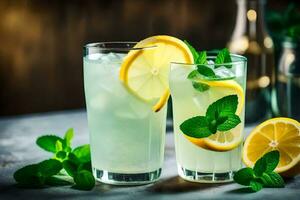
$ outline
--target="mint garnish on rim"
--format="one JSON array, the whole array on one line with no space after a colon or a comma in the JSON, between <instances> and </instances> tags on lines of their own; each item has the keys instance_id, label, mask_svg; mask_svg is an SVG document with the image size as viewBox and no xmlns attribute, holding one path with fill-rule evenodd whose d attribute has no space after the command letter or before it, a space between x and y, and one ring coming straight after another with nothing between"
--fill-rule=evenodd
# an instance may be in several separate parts
<instances>
[{"instance_id":1,"label":"mint garnish on rim","mask_svg":"<svg viewBox=\"0 0 300 200\"><path fill-rule=\"evenodd\" d=\"M229 50L225 48L220 51L219 51L213 64L209 64L209 63L207 59L207 53L208 52L204 51L197 52L195 48L188 42L184 40L185 43L189 48L193 56L194 60L194 64L197 65L197 69L190 72L187 78L191 80L194 88L198 91L203 92L209 89L209 85L200 82L196 80L199 79L214 80L220 78L215 72L214 69L216 69L222 66L222 64L226 63L230 63L232 62ZM233 66L226 64L228 65L223 65L227 68L231 68Z\"/></svg>"}]
</instances>

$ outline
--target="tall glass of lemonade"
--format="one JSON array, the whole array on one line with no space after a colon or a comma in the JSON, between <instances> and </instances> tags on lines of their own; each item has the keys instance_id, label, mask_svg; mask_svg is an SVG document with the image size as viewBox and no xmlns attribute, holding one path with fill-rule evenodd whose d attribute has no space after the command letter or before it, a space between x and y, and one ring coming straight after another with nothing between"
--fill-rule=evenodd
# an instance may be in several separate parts
<instances>
[{"instance_id":1,"label":"tall glass of lemonade","mask_svg":"<svg viewBox=\"0 0 300 200\"><path fill-rule=\"evenodd\" d=\"M166 103L169 96L168 76L171 61L188 62L192 59L191 54L183 42L178 39L168 36L153 36L137 43L133 42L109 42L88 44L84 48L83 62L84 66L84 82L91 150L91 154L93 171L96 180L109 184L130 185L150 183L158 179L161 173L161 169L163 162L165 134L166 128Z\"/></svg>"},{"instance_id":2,"label":"tall glass of lemonade","mask_svg":"<svg viewBox=\"0 0 300 200\"><path fill-rule=\"evenodd\" d=\"M231 61L227 63L216 64L217 53L209 52L205 64L198 64L172 63L169 80L173 106L173 114L175 143L178 172L183 179L196 182L226 182L232 180L234 172L240 169L242 165L241 158L241 151L243 138L244 122L245 89L246 79L246 58L238 55L231 54Z\"/></svg>"},{"instance_id":3,"label":"tall glass of lemonade","mask_svg":"<svg viewBox=\"0 0 300 200\"><path fill-rule=\"evenodd\" d=\"M158 112L152 112L152 104L139 99L127 90L123 83L119 80L120 67L125 57L129 51L153 51L150 49L133 49L135 43L101 43L89 44L84 47L84 80L90 139L93 171L96 179L102 182L116 184L136 184L152 182L160 176L163 159L165 134L166 105Z\"/></svg>"}]
</instances>

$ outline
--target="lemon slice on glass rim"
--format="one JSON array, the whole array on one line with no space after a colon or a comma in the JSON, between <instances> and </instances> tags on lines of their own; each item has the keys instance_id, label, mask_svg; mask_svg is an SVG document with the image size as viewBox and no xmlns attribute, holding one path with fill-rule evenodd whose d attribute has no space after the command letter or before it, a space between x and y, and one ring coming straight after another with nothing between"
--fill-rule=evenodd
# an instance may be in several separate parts
<instances>
[{"instance_id":1,"label":"lemon slice on glass rim","mask_svg":"<svg viewBox=\"0 0 300 200\"><path fill-rule=\"evenodd\" d=\"M156 101L152 108L157 113L166 103L170 95L168 79L169 75L170 62L193 63L193 57L187 45L181 40L171 36L160 35L147 38L137 43L133 48L142 48L139 50L131 50L125 58L120 69L120 79L131 94L146 102L151 102ZM145 47L153 47L151 48L143 48Z\"/></svg>"}]
</instances>

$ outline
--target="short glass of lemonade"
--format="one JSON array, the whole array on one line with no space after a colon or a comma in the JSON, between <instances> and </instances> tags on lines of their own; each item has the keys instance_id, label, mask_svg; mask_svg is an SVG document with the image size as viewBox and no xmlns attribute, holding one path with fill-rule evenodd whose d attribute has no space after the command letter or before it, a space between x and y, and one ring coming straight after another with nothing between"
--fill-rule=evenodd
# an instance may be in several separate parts
<instances>
[{"instance_id":1,"label":"short glass of lemonade","mask_svg":"<svg viewBox=\"0 0 300 200\"><path fill-rule=\"evenodd\" d=\"M179 63L171 63L169 82L172 100L175 144L178 172L181 177L186 180L196 182L223 182L232 181L233 174L242 167L241 155L244 126L244 114L247 59L242 56L231 54L231 62L222 64L213 64L218 53L210 52L207 55L208 64L202 65ZM213 128L213 134L203 138L192 137L182 132L182 124L189 119L194 118L197 124L197 116L206 116L204 125L206 123L209 130L211 124L219 129ZM220 102L226 99L230 104L235 104L230 101L237 100L237 105L233 106L234 113L230 115L235 115L232 120L239 118L239 123L231 129L225 131L226 126L216 126L226 122L230 123L229 115L220 113L215 103L216 101L219 107L222 106ZM211 67L216 75L214 78L208 78L204 76L198 76L191 79L191 73L199 68L203 68ZM210 120L207 116L208 114L213 118L219 118L216 120ZM211 114L213 109L215 114Z\"/></svg>"}]
</instances>

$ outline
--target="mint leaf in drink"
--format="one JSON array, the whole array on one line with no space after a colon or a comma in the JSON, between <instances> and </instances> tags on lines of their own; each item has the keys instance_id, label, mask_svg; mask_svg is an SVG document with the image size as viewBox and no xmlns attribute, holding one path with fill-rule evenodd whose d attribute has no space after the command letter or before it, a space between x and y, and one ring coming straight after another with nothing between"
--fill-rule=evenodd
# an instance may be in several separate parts
<instances>
[{"instance_id":1,"label":"mint leaf in drink","mask_svg":"<svg viewBox=\"0 0 300 200\"><path fill-rule=\"evenodd\" d=\"M196 70L194 70L188 74L187 78L190 79L194 79L198 77L199 76L199 72Z\"/></svg>"},{"instance_id":2,"label":"mint leaf in drink","mask_svg":"<svg viewBox=\"0 0 300 200\"><path fill-rule=\"evenodd\" d=\"M82 190L90 190L94 187L95 183L95 181L94 177L90 171L85 170L81 170L75 175L74 180L75 184L74 188Z\"/></svg>"},{"instance_id":3,"label":"mint leaf in drink","mask_svg":"<svg viewBox=\"0 0 300 200\"><path fill-rule=\"evenodd\" d=\"M233 178L236 183L243 185L248 186L250 185L250 181L254 178L254 174L253 169L249 168L244 168L240 170L235 173Z\"/></svg>"},{"instance_id":4,"label":"mint leaf in drink","mask_svg":"<svg viewBox=\"0 0 300 200\"><path fill-rule=\"evenodd\" d=\"M264 172L271 172L275 169L279 162L280 154L279 156L279 151L275 150L276 151L271 151L267 153L258 160L256 162L253 169L254 169L254 171L257 176L261 176Z\"/></svg>"},{"instance_id":5,"label":"mint leaf in drink","mask_svg":"<svg viewBox=\"0 0 300 200\"><path fill-rule=\"evenodd\" d=\"M209 89L211 87L209 85L199 82L195 81L192 81L193 88L198 91L201 92L203 92Z\"/></svg>"},{"instance_id":6,"label":"mint leaf in drink","mask_svg":"<svg viewBox=\"0 0 300 200\"><path fill-rule=\"evenodd\" d=\"M90 145L86 144L88 145L83 145L78 147L74 149L72 153L78 158L81 163L82 161L82 163L91 161L90 149Z\"/></svg>"},{"instance_id":7,"label":"mint leaf in drink","mask_svg":"<svg viewBox=\"0 0 300 200\"><path fill-rule=\"evenodd\" d=\"M188 136L197 138L201 138L210 136L212 134L216 134L217 130L222 131L226 131L230 130L238 125L241 122L240 117L234 114L236 111L238 102L237 95L228 95L216 101L209 106L206 112L206 116L198 116L185 120L180 126L181 131Z\"/></svg>"},{"instance_id":8,"label":"mint leaf in drink","mask_svg":"<svg viewBox=\"0 0 300 200\"><path fill-rule=\"evenodd\" d=\"M194 64L198 59L199 55L195 48L191 45L190 44L187 40L184 40L184 42L188 47L192 54L194 59Z\"/></svg>"},{"instance_id":9,"label":"mint leaf in drink","mask_svg":"<svg viewBox=\"0 0 300 200\"><path fill-rule=\"evenodd\" d=\"M51 186L61 186L72 185L72 183L68 181L61 178L54 176L50 176L52 177L47 177L45 180L45 184Z\"/></svg>"},{"instance_id":10,"label":"mint leaf in drink","mask_svg":"<svg viewBox=\"0 0 300 200\"><path fill-rule=\"evenodd\" d=\"M212 133L210 129L209 128L209 123L206 118L207 117L201 116L198 116L194 117L184 121L180 126L180 129L185 135L196 138L202 138L210 136Z\"/></svg>"},{"instance_id":11,"label":"mint leaf in drink","mask_svg":"<svg viewBox=\"0 0 300 200\"><path fill-rule=\"evenodd\" d=\"M240 116L238 116L234 114L230 114L225 117L220 117L222 120L222 122L217 124L217 130L220 131L228 131L232 129L238 125L238 124L242 122L241 121L239 117Z\"/></svg>"},{"instance_id":12,"label":"mint leaf in drink","mask_svg":"<svg viewBox=\"0 0 300 200\"><path fill-rule=\"evenodd\" d=\"M198 73L206 77L211 78L216 78L216 76L213 70L210 68L204 65L198 65L197 67L197 71L200 72Z\"/></svg>"},{"instance_id":13,"label":"mint leaf in drink","mask_svg":"<svg viewBox=\"0 0 300 200\"><path fill-rule=\"evenodd\" d=\"M250 186L252 190L256 192L260 191L263 187L263 184L258 181L254 179L255 180L251 180L250 182Z\"/></svg>"},{"instance_id":14,"label":"mint leaf in drink","mask_svg":"<svg viewBox=\"0 0 300 200\"><path fill-rule=\"evenodd\" d=\"M38 164L38 171L45 177L49 177L58 174L62 168L62 163L59 161L55 159L49 159L44 161L43 161Z\"/></svg>"},{"instance_id":15,"label":"mint leaf in drink","mask_svg":"<svg viewBox=\"0 0 300 200\"><path fill-rule=\"evenodd\" d=\"M49 152L57 153L56 152L56 142L58 141L63 142L63 139L57 136L53 135L45 135L40 137L36 140L36 144L41 148Z\"/></svg>"},{"instance_id":16,"label":"mint leaf in drink","mask_svg":"<svg viewBox=\"0 0 300 200\"><path fill-rule=\"evenodd\" d=\"M215 68L221 67L222 65L220 64L230 63L232 62L229 50L226 48L225 48L220 51L219 52L217 55L216 59L215 60ZM227 68L231 68L233 66L231 65L223 65Z\"/></svg>"},{"instance_id":17,"label":"mint leaf in drink","mask_svg":"<svg viewBox=\"0 0 300 200\"><path fill-rule=\"evenodd\" d=\"M42 187L44 183L44 178L40 172L39 174L38 168L39 170L39 165L37 164L32 164L21 168L16 171L13 176L14 176L15 181L17 182L19 186L24 187L34 188L38 187Z\"/></svg>"},{"instance_id":18,"label":"mint leaf in drink","mask_svg":"<svg viewBox=\"0 0 300 200\"><path fill-rule=\"evenodd\" d=\"M280 175L275 172L269 172L267 173L263 173L261 179L263 183L264 187L279 188L281 188L285 186L285 185L284 181Z\"/></svg>"},{"instance_id":19,"label":"mint leaf in drink","mask_svg":"<svg viewBox=\"0 0 300 200\"><path fill-rule=\"evenodd\" d=\"M206 112L206 117L213 120L219 118L221 115L221 117L225 117L231 114L235 114L235 113L237 109L238 102L238 98L237 95L228 95L216 101L209 106Z\"/></svg>"},{"instance_id":20,"label":"mint leaf in drink","mask_svg":"<svg viewBox=\"0 0 300 200\"><path fill-rule=\"evenodd\" d=\"M74 130L75 129L71 128L67 130L65 134L64 139L66 146L69 147L71 146L71 142L74 136Z\"/></svg>"},{"instance_id":21,"label":"mint leaf in drink","mask_svg":"<svg viewBox=\"0 0 300 200\"><path fill-rule=\"evenodd\" d=\"M209 106L206 112L206 116L207 120L211 123L216 124L217 128L217 130L222 131L228 131L232 129L238 125L241 121L239 117L240 116L235 115L237 108L238 103L238 99L237 95L228 95L216 101Z\"/></svg>"}]
</instances>

